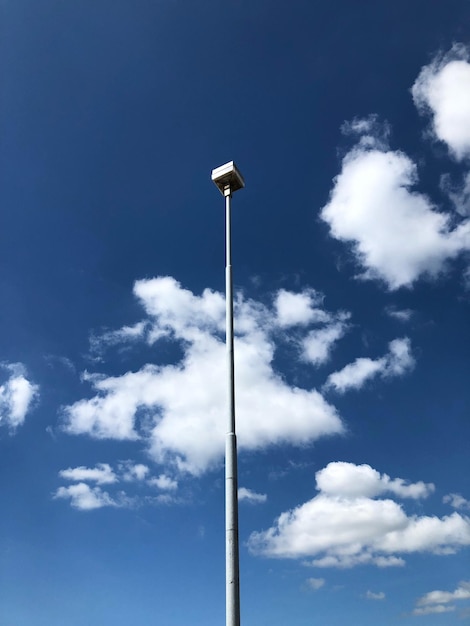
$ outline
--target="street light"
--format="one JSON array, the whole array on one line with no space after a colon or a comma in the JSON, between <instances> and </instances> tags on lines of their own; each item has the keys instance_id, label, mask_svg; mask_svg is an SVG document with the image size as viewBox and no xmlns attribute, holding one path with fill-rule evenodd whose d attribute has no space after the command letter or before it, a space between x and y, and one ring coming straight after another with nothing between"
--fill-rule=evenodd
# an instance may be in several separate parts
<instances>
[{"instance_id":1,"label":"street light","mask_svg":"<svg viewBox=\"0 0 470 626\"><path fill-rule=\"evenodd\" d=\"M225 198L226 216L226 341L228 376L228 395L229 399L227 427L225 445L225 498L226 512L225 517L226 539L226 626L240 626L239 560L238 525L238 503L237 448L235 424L234 348L233 329L233 291L231 249L231 194L245 186L243 178L233 161L212 170L211 178Z\"/></svg>"}]
</instances>

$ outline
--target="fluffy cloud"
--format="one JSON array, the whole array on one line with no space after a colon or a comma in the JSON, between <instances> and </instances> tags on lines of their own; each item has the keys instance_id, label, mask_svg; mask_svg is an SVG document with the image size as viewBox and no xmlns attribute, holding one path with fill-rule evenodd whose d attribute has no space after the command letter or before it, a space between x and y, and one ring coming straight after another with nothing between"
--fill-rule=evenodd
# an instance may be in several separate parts
<instances>
[{"instance_id":1,"label":"fluffy cloud","mask_svg":"<svg viewBox=\"0 0 470 626\"><path fill-rule=\"evenodd\" d=\"M53 496L57 499L69 499L72 507L81 510L89 510L118 505L107 492L103 491L98 487L91 488L87 483L82 482L66 487L60 487Z\"/></svg>"},{"instance_id":2,"label":"fluffy cloud","mask_svg":"<svg viewBox=\"0 0 470 626\"><path fill-rule=\"evenodd\" d=\"M460 600L470 600L470 581L462 581L456 589L451 592L438 590L429 592L417 600L416 607L412 613L416 615L422 615L434 613L441 613L455 610L455 606L449 603Z\"/></svg>"},{"instance_id":3,"label":"fluffy cloud","mask_svg":"<svg viewBox=\"0 0 470 626\"><path fill-rule=\"evenodd\" d=\"M463 600L470 599L470 581L462 581L459 585L457 589L452 592L440 591L433 591L426 594L417 601L417 606L423 606L431 604L445 604L455 600Z\"/></svg>"},{"instance_id":4,"label":"fluffy cloud","mask_svg":"<svg viewBox=\"0 0 470 626\"><path fill-rule=\"evenodd\" d=\"M179 363L161 366L145 365L141 370L114 377L88 375L84 377L95 389L95 397L81 400L64 409L63 427L69 434L86 434L99 439L143 440L155 461L179 471L200 474L223 458L226 408L226 381L224 333L225 323L225 301L222 294L207 289L199 296L184 289L171 276L149 280L137 281L134 290L150 319L142 338L151 344L164 337L175 342L184 353ZM275 341L289 340L289 336L283 333L287 318L295 319L292 307L279 318L279 302L285 300L285 293L275 300L276 314L260 303L240 297L235 303L237 415L238 443L241 450L252 450L282 443L303 445L324 436L343 432L343 426L336 411L316 389L309 390L289 385L273 366L276 345ZM317 306L312 292L303 292L302 302ZM305 321L305 306L297 318ZM316 312L311 318L311 324L319 321Z\"/></svg>"},{"instance_id":5,"label":"fluffy cloud","mask_svg":"<svg viewBox=\"0 0 470 626\"><path fill-rule=\"evenodd\" d=\"M253 504L256 503L262 503L266 502L267 498L267 494L260 494L253 491L247 488L242 487L238 489L238 501L246 501Z\"/></svg>"},{"instance_id":6,"label":"fluffy cloud","mask_svg":"<svg viewBox=\"0 0 470 626\"><path fill-rule=\"evenodd\" d=\"M165 474L162 474L157 477L152 478L148 480L149 485L154 486L161 490L168 491L175 491L178 487L178 482Z\"/></svg>"},{"instance_id":7,"label":"fluffy cloud","mask_svg":"<svg viewBox=\"0 0 470 626\"><path fill-rule=\"evenodd\" d=\"M389 345L389 353L382 357L375 360L368 358L359 358L339 371L332 373L328 378L325 384L325 388L332 388L339 393L343 393L349 389L359 389L369 380L379 375L383 378L388 378L402 375L413 368L415 362L411 352L410 342L408 338L394 339Z\"/></svg>"},{"instance_id":8,"label":"fluffy cloud","mask_svg":"<svg viewBox=\"0 0 470 626\"><path fill-rule=\"evenodd\" d=\"M331 316L318 305L322 305L323 296L316 291L307 289L300 293L294 293L281 289L277 294L275 301L275 307L278 325L282 327L301 325L305 326L313 322L318 323L330 321Z\"/></svg>"},{"instance_id":9,"label":"fluffy cloud","mask_svg":"<svg viewBox=\"0 0 470 626\"><path fill-rule=\"evenodd\" d=\"M314 559L305 563L317 567L350 567L362 564L373 564L380 567L404 565L403 554L417 552L431 552L435 554L452 553L464 546L470 545L470 519L456 513L443 518L413 515L407 516L401 505L390 499L374 499L378 494L389 492L400 497L422 498L432 492L433 486L422 483L407 483L402 479L391 479L386 475L381 475L367 465L357 466L347 463L332 463L316 474L318 494L310 501L280 515L272 527L265 531L252 533L248 543L252 553L278 558Z\"/></svg>"},{"instance_id":10,"label":"fluffy cloud","mask_svg":"<svg viewBox=\"0 0 470 626\"><path fill-rule=\"evenodd\" d=\"M69 481L73 481L77 483L66 487L62 486L55 491L52 498L69 500L72 507L83 510L91 510L107 506L122 507L138 506L143 503L160 503L167 504L176 500L166 494L155 496L151 495L151 490L156 487L165 492L176 491L179 482L169 476L164 474L154 477L148 477L150 470L146 465L129 461L120 461L115 470L108 463L99 463L93 468L81 466L60 471L58 476ZM117 490L123 482L127 490L132 482L139 487L138 495L129 496L124 490ZM115 489L114 493L101 490L101 485L112 485ZM95 483L95 487L89 486L90 482Z\"/></svg>"},{"instance_id":11,"label":"fluffy cloud","mask_svg":"<svg viewBox=\"0 0 470 626\"><path fill-rule=\"evenodd\" d=\"M402 152L389 150L372 135L365 134L343 160L341 173L336 177L328 204L321 211L321 217L329 226L331 235L338 240L351 243L355 258L365 268L361 278L383 280L390 290L411 286L421 276L437 277L445 268L447 262L470 248L470 223L467 219L453 228L450 215L437 211L427 197L413 190L417 180L416 165Z\"/></svg>"},{"instance_id":12,"label":"fluffy cloud","mask_svg":"<svg viewBox=\"0 0 470 626\"><path fill-rule=\"evenodd\" d=\"M408 483L400 478L392 479L386 474L381 474L370 466L365 464L360 465L344 462L332 462L316 473L317 488L323 493L333 496L342 496L352 498L362 496L372 498L384 493L389 492L399 497L416 499L425 498L431 494L435 488L432 483L427 484L421 481L414 483Z\"/></svg>"},{"instance_id":13,"label":"fluffy cloud","mask_svg":"<svg viewBox=\"0 0 470 626\"><path fill-rule=\"evenodd\" d=\"M453 156L458 160L470 156L470 64L468 60L468 52L462 45L456 45L448 54L438 56L428 65L423 68L412 88L412 93L414 101L419 110L431 114L433 132L438 139L446 143Z\"/></svg>"},{"instance_id":14,"label":"fluffy cloud","mask_svg":"<svg viewBox=\"0 0 470 626\"><path fill-rule=\"evenodd\" d=\"M27 413L30 409L33 402L39 396L39 387L29 381L26 377L26 371L23 365L19 363L1 363L0 368L9 373L9 377L0 387L0 425L5 425L12 429L14 429L23 424Z\"/></svg>"}]
</instances>

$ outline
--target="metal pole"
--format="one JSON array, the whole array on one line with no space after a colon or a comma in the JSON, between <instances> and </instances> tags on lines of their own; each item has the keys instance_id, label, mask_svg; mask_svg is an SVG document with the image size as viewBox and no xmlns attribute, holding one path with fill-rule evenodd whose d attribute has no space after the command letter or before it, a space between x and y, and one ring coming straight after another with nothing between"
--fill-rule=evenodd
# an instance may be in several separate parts
<instances>
[{"instance_id":1,"label":"metal pole","mask_svg":"<svg viewBox=\"0 0 470 626\"><path fill-rule=\"evenodd\" d=\"M228 382L228 393L229 399L225 454L226 510L226 626L240 626L239 562L238 519L238 490L237 467L237 447L235 427L235 395L234 370L233 306L233 292L231 246L231 186L226 186L223 191L226 205L226 339L227 361L229 375Z\"/></svg>"}]
</instances>

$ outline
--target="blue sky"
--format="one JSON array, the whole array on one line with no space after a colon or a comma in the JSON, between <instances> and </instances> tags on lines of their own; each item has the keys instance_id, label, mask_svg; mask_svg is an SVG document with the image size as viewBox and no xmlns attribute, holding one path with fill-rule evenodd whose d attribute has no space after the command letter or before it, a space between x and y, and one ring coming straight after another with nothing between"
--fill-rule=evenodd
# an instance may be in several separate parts
<instances>
[{"instance_id":1,"label":"blue sky","mask_svg":"<svg viewBox=\"0 0 470 626\"><path fill-rule=\"evenodd\" d=\"M398 2L216 1L75 2L3 0L1 49L0 408L0 620L2 626L211 625L223 623L225 602L223 456L225 413L224 304L224 201L209 178L212 169L234 158L247 184L233 199L236 390L240 493L241 609L243 625L459 624L470 619L470 529L468 348L470 336L470 6L462 0Z\"/></svg>"}]
</instances>

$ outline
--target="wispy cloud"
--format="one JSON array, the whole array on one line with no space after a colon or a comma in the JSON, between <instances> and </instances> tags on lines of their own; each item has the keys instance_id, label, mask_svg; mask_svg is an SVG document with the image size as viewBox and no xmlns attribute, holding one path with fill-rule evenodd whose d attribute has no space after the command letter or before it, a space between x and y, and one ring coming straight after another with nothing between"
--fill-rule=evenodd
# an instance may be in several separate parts
<instances>
[{"instance_id":1,"label":"wispy cloud","mask_svg":"<svg viewBox=\"0 0 470 626\"><path fill-rule=\"evenodd\" d=\"M338 340L342 338L348 329L347 321L349 318L349 314L339 314L336 318L322 328L313 330L309 332L302 342L303 350L303 357L305 361L317 365L327 362L330 358L332 350Z\"/></svg>"},{"instance_id":2,"label":"wispy cloud","mask_svg":"<svg viewBox=\"0 0 470 626\"><path fill-rule=\"evenodd\" d=\"M58 475L67 480L80 482L81 481L91 481L97 484L111 484L116 482L119 480L109 464L103 463L99 463L93 468L89 468L82 466L61 470Z\"/></svg>"},{"instance_id":3,"label":"wispy cloud","mask_svg":"<svg viewBox=\"0 0 470 626\"><path fill-rule=\"evenodd\" d=\"M451 612L455 611L455 606L451 605L430 605L428 606L415 608L412 613L414 615L422 615L439 614Z\"/></svg>"},{"instance_id":4,"label":"wispy cloud","mask_svg":"<svg viewBox=\"0 0 470 626\"><path fill-rule=\"evenodd\" d=\"M443 497L443 502L446 504L451 504L449 505L456 509L470 510L470 500L464 498L461 494L455 493L451 493Z\"/></svg>"},{"instance_id":5,"label":"wispy cloud","mask_svg":"<svg viewBox=\"0 0 470 626\"><path fill-rule=\"evenodd\" d=\"M400 309L393 306L388 306L385 311L388 316L401 322L405 322L409 321L412 317L414 312L410 309Z\"/></svg>"},{"instance_id":6,"label":"wispy cloud","mask_svg":"<svg viewBox=\"0 0 470 626\"><path fill-rule=\"evenodd\" d=\"M332 388L341 394L350 389L359 389L368 381L378 376L386 379L402 375L414 368L415 361L411 353L410 339L406 338L396 339L389 343L389 353L379 359L359 358L339 371L330 374L325 384L325 389Z\"/></svg>"},{"instance_id":7,"label":"wispy cloud","mask_svg":"<svg viewBox=\"0 0 470 626\"><path fill-rule=\"evenodd\" d=\"M323 578L315 578L311 577L306 579L306 585L309 590L317 591L325 585L325 579Z\"/></svg>"},{"instance_id":8,"label":"wispy cloud","mask_svg":"<svg viewBox=\"0 0 470 626\"><path fill-rule=\"evenodd\" d=\"M454 591L447 591L437 590L429 592L421 597L416 602L416 607L413 612L414 615L425 615L435 613L441 613L454 611L456 607L451 602L466 600L470 600L470 581L462 581Z\"/></svg>"},{"instance_id":9,"label":"wispy cloud","mask_svg":"<svg viewBox=\"0 0 470 626\"><path fill-rule=\"evenodd\" d=\"M124 326L117 330L108 330L99 334L92 334L90 338L90 356L92 360L101 361L106 350L113 346L126 347L147 336L148 326L145 320L130 326Z\"/></svg>"},{"instance_id":10,"label":"wispy cloud","mask_svg":"<svg viewBox=\"0 0 470 626\"><path fill-rule=\"evenodd\" d=\"M366 599L374 600L378 601L385 600L386 596L384 592L373 592L369 590L368 590L365 595Z\"/></svg>"},{"instance_id":11,"label":"wispy cloud","mask_svg":"<svg viewBox=\"0 0 470 626\"><path fill-rule=\"evenodd\" d=\"M267 501L267 495L263 494L257 493L245 487L238 488L238 501L245 501L254 504L263 503Z\"/></svg>"}]
</instances>

